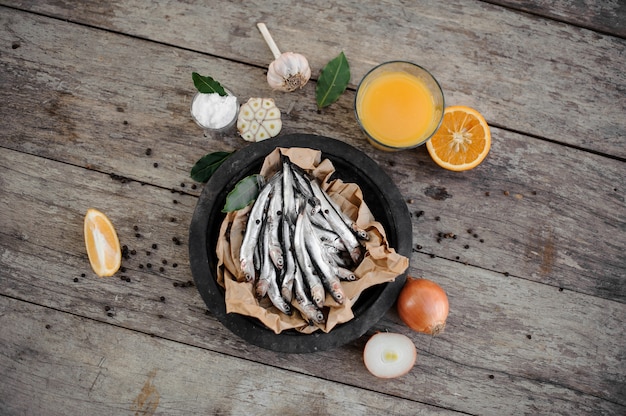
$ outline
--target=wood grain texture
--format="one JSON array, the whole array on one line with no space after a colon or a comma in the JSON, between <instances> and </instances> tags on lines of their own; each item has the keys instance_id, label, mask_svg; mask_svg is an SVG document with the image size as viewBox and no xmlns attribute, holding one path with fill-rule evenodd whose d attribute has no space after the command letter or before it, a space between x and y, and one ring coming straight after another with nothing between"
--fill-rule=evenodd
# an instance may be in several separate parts
<instances>
[{"instance_id":1,"label":"wood grain texture","mask_svg":"<svg viewBox=\"0 0 626 416\"><path fill-rule=\"evenodd\" d=\"M199 348L144 334L0 296L0 371L3 381L0 385L0 411L3 415L18 414L66 415L73 414L190 415L225 414L306 414L329 415L337 414L366 415L373 412L395 415L413 414L420 415L441 414L454 415L460 413L417 402L371 392L364 394L360 389L292 371L283 370Z\"/></svg>"},{"instance_id":2,"label":"wood grain texture","mask_svg":"<svg viewBox=\"0 0 626 416\"><path fill-rule=\"evenodd\" d=\"M424 254L414 254L410 274L424 275L442 284L449 293L452 310L447 330L442 336L433 339L409 332L392 311L373 329L404 333L413 339L420 351L419 366L398 383L373 380L359 363L366 336L347 347L314 355L306 360L293 360L287 355L264 351L241 342L212 317L206 315L203 303L194 287L183 287L191 279L185 241L180 246L172 242L172 236L181 236L189 223L196 196L178 195L179 204L172 204L170 190L133 182L123 184L104 174L52 161L39 166L39 176L47 178L38 180L31 174L41 158L2 149L2 201L13 201L3 208L3 222L7 224L2 243L0 291L3 295L141 332L315 376L413 400L415 388L421 392L420 402L471 413L495 414L512 406L522 413L532 411L549 386L551 400L558 398L558 408L550 401L539 406L540 411L566 415L578 408L618 409L626 405L621 394L625 385L622 319L626 311L625 304L558 288ZM137 253L122 261L129 283L117 278L99 279L90 272L82 241L81 222L84 210L96 201L117 227L121 242ZM163 271L156 268L162 258L168 260ZM80 194L70 190L69 183L81 188ZM526 393L521 394L518 388L521 382Z\"/></svg>"},{"instance_id":3,"label":"wood grain texture","mask_svg":"<svg viewBox=\"0 0 626 416\"><path fill-rule=\"evenodd\" d=\"M423 65L432 72L443 86L447 104L462 104L476 108L494 125L626 159L622 138L626 133L626 122L623 115L626 111L626 73L623 69L626 39L598 33L486 3L460 0L451 2L421 1L408 4L398 1L386 1L361 7L361 3L346 1L329 7L316 3L283 2L279 8L299 13L276 13L276 5L265 2L247 2L245 6L238 2L170 2L148 5L141 1L128 0L105 5L98 1L81 3L80 8L67 1L48 3L19 1L17 7L101 28L266 68L273 57L254 25L264 19L282 51L295 50L308 56L315 76L328 61L344 50L350 64L353 88L372 66L390 59L407 59ZM239 74L230 72L219 79L228 84L238 83ZM180 62L202 72L208 72L203 64L181 59ZM562 6L559 13L577 15L576 7ZM97 51L111 47L103 42L90 49ZM261 74L255 90L264 87ZM166 59L177 61L172 55L171 49Z\"/></svg>"},{"instance_id":4,"label":"wood grain texture","mask_svg":"<svg viewBox=\"0 0 626 416\"><path fill-rule=\"evenodd\" d=\"M626 41L612 30L592 31L566 24L581 7L591 7L610 26L604 11L619 11L611 1L601 7L584 1L557 4L530 14L483 2L341 2L297 4L297 13L275 13L276 3L258 2L137 2L42 2L2 0L0 8L0 101L0 350L0 414L291 414L303 409L311 414L626 414L626 281L626 221L624 152L626 79L622 68ZM370 155L397 184L411 212L414 248L409 274L433 279L446 289L452 306L445 333L433 338L409 331L392 308L366 335L336 350L304 355L281 354L249 345L229 332L207 309L192 282L188 254L188 228L202 186L188 178L194 161L210 151L239 149L247 144L234 133L206 137L189 116L193 70L214 76L242 97L273 96L283 112L283 133L314 133L339 139ZM428 62L449 93L449 103L464 103L480 109L492 124L493 148L482 166L461 174L437 168L423 148L393 154L376 151L364 139L353 116L354 86L367 69L391 55ZM317 70L344 49L352 68L352 86L334 105L317 112L314 80L295 94L272 92L265 81L265 69L271 56L253 24L264 19L282 50L304 51ZM111 218L128 253L117 276L98 279L90 270L82 235L82 219L88 207L99 208ZM395 381L374 379L362 364L362 352L368 337L379 330L407 334L419 351L416 368Z\"/></svg>"},{"instance_id":5,"label":"wood grain texture","mask_svg":"<svg viewBox=\"0 0 626 416\"><path fill-rule=\"evenodd\" d=\"M494 141L489 157L478 169L461 174L444 171L433 164L424 148L391 155L373 150L363 138L352 113L353 92L347 92L332 107L324 111L322 124L314 102L314 85L308 84L304 90L288 97L269 91L259 70L224 60L209 60L191 52L178 51L182 65L167 59L145 60L133 59L138 49L148 56L170 56L170 48L81 27L66 31L66 23L16 14L13 32L32 25L30 44L19 48L21 55L30 57L27 65L15 64L17 57L3 57L6 82L0 92L9 104L3 108L6 133L0 137L2 146L130 179L196 195L201 189L192 190L189 172L196 160L209 151L238 149L246 143L234 134L212 138L204 137L189 115L189 100L193 93L190 77L194 62L202 64L219 79L230 73L239 73L237 90L246 92L243 97L258 93L257 86L263 84L262 95L275 96L284 112L284 133L313 132L342 140L370 154L389 174L407 199L412 199L411 210L425 212L424 216L414 220L414 239L421 252L463 262L568 289L624 301L626 289L622 282L626 259L623 254L625 221L623 184L626 178L621 162L494 128ZM64 50L53 53L57 44L81 44L72 51L83 65L67 69ZM462 239L437 242L439 232L458 234ZM471 227L484 240L469 237L465 231ZM90 52L100 44L110 45L95 56ZM4 32L1 42L10 42L12 32ZM570 176L579 178L576 184L565 182ZM439 189L450 197L436 195ZM602 250L590 249L601 243ZM88 123L75 123L82 118Z\"/></svg>"},{"instance_id":6,"label":"wood grain texture","mask_svg":"<svg viewBox=\"0 0 626 416\"><path fill-rule=\"evenodd\" d=\"M617 0L607 1L584 0L549 2L533 0L521 1L497 0L488 0L489 3L501 5L515 10L519 10L538 15L547 17L571 24L587 28L592 30L606 33L624 38L626 37L626 3Z\"/></svg>"}]
</instances>

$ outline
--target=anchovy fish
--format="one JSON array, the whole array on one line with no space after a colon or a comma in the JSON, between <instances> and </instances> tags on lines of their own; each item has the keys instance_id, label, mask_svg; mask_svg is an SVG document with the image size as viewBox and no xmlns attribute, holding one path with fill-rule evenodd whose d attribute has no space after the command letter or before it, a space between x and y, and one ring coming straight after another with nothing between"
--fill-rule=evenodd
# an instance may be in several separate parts
<instances>
[{"instance_id":1,"label":"anchovy fish","mask_svg":"<svg viewBox=\"0 0 626 416\"><path fill-rule=\"evenodd\" d=\"M269 203L267 215L267 224L269 236L269 240L267 246L271 260L277 269L282 269L284 264L282 247L281 246L280 226L282 221L283 202L282 193L282 181L276 180L274 183L274 188Z\"/></svg>"},{"instance_id":2,"label":"anchovy fish","mask_svg":"<svg viewBox=\"0 0 626 416\"><path fill-rule=\"evenodd\" d=\"M250 211L245 232L240 251L240 266L246 281L253 281L256 275L254 258L255 250L257 246L261 229L264 221L265 211L269 201L269 197L273 188L272 183L267 183L260 192L253 205Z\"/></svg>"},{"instance_id":3,"label":"anchovy fish","mask_svg":"<svg viewBox=\"0 0 626 416\"><path fill-rule=\"evenodd\" d=\"M297 259L305 281L311 294L312 299L316 305L321 308L324 303L324 289L321 280L317 275L308 252L305 245L305 240L303 228L303 224L305 213L302 209L297 218L294 234L294 247Z\"/></svg>"},{"instance_id":4,"label":"anchovy fish","mask_svg":"<svg viewBox=\"0 0 626 416\"><path fill-rule=\"evenodd\" d=\"M329 198L316 181L312 180L310 182L313 193L320 201L322 210L321 211L333 229L339 236L349 253L352 259L355 263L359 263L361 256L361 248L360 244L350 228L345 223L341 218L333 205L329 202Z\"/></svg>"},{"instance_id":5,"label":"anchovy fish","mask_svg":"<svg viewBox=\"0 0 626 416\"><path fill-rule=\"evenodd\" d=\"M282 229L282 235L283 253L284 261L283 276L281 284L281 293L283 297L287 302L291 302L293 297L293 286L297 264L294 255L292 243L293 234L288 219L283 214Z\"/></svg>"},{"instance_id":6,"label":"anchovy fish","mask_svg":"<svg viewBox=\"0 0 626 416\"><path fill-rule=\"evenodd\" d=\"M305 245L308 250L312 262L324 286L330 293L334 300L341 304L345 297L339 278L337 277L336 266L325 254L325 252L319 240L315 238L305 238ZM314 234L313 228L309 220L307 215L303 215L302 221L304 234L310 235Z\"/></svg>"},{"instance_id":7,"label":"anchovy fish","mask_svg":"<svg viewBox=\"0 0 626 416\"><path fill-rule=\"evenodd\" d=\"M294 275L294 296L297 303L306 320L314 323L323 324L325 320L323 313L313 302L308 296L305 283L300 268L296 265L296 269Z\"/></svg>"}]
</instances>

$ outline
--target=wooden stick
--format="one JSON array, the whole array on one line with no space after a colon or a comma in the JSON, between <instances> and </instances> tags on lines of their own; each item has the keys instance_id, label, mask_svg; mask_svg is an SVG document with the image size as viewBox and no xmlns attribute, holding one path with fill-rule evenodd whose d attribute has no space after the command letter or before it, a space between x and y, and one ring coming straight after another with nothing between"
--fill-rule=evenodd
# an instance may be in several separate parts
<instances>
[{"instance_id":1,"label":"wooden stick","mask_svg":"<svg viewBox=\"0 0 626 416\"><path fill-rule=\"evenodd\" d=\"M265 24L263 23L257 23L257 26L263 36L264 39L271 50L273 54L275 59L278 59L281 55L281 53L269 32Z\"/></svg>"}]
</instances>

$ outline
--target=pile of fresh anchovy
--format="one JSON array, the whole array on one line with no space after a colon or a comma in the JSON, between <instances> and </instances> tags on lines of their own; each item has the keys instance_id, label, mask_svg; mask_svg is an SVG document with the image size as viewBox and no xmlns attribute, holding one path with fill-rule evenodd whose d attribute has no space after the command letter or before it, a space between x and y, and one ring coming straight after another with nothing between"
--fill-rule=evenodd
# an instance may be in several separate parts
<instances>
[{"instance_id":1,"label":"pile of fresh anchovy","mask_svg":"<svg viewBox=\"0 0 626 416\"><path fill-rule=\"evenodd\" d=\"M357 279L352 271L362 259L363 251L361 240L368 240L368 234L354 223L321 188L318 182L285 156L281 155L282 168L263 185L250 211L240 252L241 269L247 281L254 282L255 292L259 299L267 296L276 308L289 316L292 312L291 302L294 298L305 320L311 323L324 323L323 306L327 290L336 302L343 303L345 297L340 281Z\"/></svg>"}]
</instances>

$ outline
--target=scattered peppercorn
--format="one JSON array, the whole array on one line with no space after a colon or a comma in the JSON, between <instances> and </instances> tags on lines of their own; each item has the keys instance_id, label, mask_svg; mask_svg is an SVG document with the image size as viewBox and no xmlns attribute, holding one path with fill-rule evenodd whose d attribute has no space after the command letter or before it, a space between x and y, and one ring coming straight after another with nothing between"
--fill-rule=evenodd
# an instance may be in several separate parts
<instances>
[{"instance_id":1,"label":"scattered peppercorn","mask_svg":"<svg viewBox=\"0 0 626 416\"><path fill-rule=\"evenodd\" d=\"M440 221L440 216L437 216L433 219L435 219L435 221Z\"/></svg>"},{"instance_id":2,"label":"scattered peppercorn","mask_svg":"<svg viewBox=\"0 0 626 416\"><path fill-rule=\"evenodd\" d=\"M421 211L418 211L415 213L416 217L420 217L424 215L424 211L423 210L419 210Z\"/></svg>"},{"instance_id":3,"label":"scattered peppercorn","mask_svg":"<svg viewBox=\"0 0 626 416\"><path fill-rule=\"evenodd\" d=\"M485 196L490 196L490 192L488 191L486 191L485 194Z\"/></svg>"},{"instance_id":4,"label":"scattered peppercorn","mask_svg":"<svg viewBox=\"0 0 626 416\"><path fill-rule=\"evenodd\" d=\"M456 256L455 259L458 260L461 258L458 256Z\"/></svg>"},{"instance_id":5,"label":"scattered peppercorn","mask_svg":"<svg viewBox=\"0 0 626 416\"><path fill-rule=\"evenodd\" d=\"M527 336L527 339L532 339L532 337L529 333Z\"/></svg>"},{"instance_id":6,"label":"scattered peppercorn","mask_svg":"<svg viewBox=\"0 0 626 416\"><path fill-rule=\"evenodd\" d=\"M480 239L479 241L480 243L484 243L484 239Z\"/></svg>"},{"instance_id":7,"label":"scattered peppercorn","mask_svg":"<svg viewBox=\"0 0 626 416\"><path fill-rule=\"evenodd\" d=\"M490 380L491 379L494 379L494 375L489 375Z\"/></svg>"},{"instance_id":8,"label":"scattered peppercorn","mask_svg":"<svg viewBox=\"0 0 626 416\"><path fill-rule=\"evenodd\" d=\"M149 256L151 255L151 252L150 251L146 251L146 255Z\"/></svg>"},{"instance_id":9,"label":"scattered peppercorn","mask_svg":"<svg viewBox=\"0 0 626 416\"><path fill-rule=\"evenodd\" d=\"M173 263L172 266L174 268L178 267L178 264L177 263Z\"/></svg>"},{"instance_id":10,"label":"scattered peppercorn","mask_svg":"<svg viewBox=\"0 0 626 416\"><path fill-rule=\"evenodd\" d=\"M112 317L115 315L111 312L108 312L107 315L108 317Z\"/></svg>"},{"instance_id":11,"label":"scattered peppercorn","mask_svg":"<svg viewBox=\"0 0 626 416\"><path fill-rule=\"evenodd\" d=\"M149 156L152 154L152 150L151 148L147 148L145 152L146 155Z\"/></svg>"},{"instance_id":12,"label":"scattered peppercorn","mask_svg":"<svg viewBox=\"0 0 626 416\"><path fill-rule=\"evenodd\" d=\"M130 252L131 255L136 255L136 250L134 249L133 248Z\"/></svg>"},{"instance_id":13,"label":"scattered peppercorn","mask_svg":"<svg viewBox=\"0 0 626 416\"><path fill-rule=\"evenodd\" d=\"M105 311L110 311L111 309L111 307L109 306L105 306Z\"/></svg>"},{"instance_id":14,"label":"scattered peppercorn","mask_svg":"<svg viewBox=\"0 0 626 416\"><path fill-rule=\"evenodd\" d=\"M172 217L170 218L170 222L176 222L176 218Z\"/></svg>"},{"instance_id":15,"label":"scattered peppercorn","mask_svg":"<svg viewBox=\"0 0 626 416\"><path fill-rule=\"evenodd\" d=\"M162 260L162 264L167 265L167 261L168 260L164 259Z\"/></svg>"},{"instance_id":16,"label":"scattered peppercorn","mask_svg":"<svg viewBox=\"0 0 626 416\"><path fill-rule=\"evenodd\" d=\"M127 268L123 266L120 268L120 272L125 273L127 269L125 269Z\"/></svg>"},{"instance_id":17,"label":"scattered peppercorn","mask_svg":"<svg viewBox=\"0 0 626 416\"><path fill-rule=\"evenodd\" d=\"M535 190L531 191L532 196L533 195L537 195L537 191L533 191Z\"/></svg>"},{"instance_id":18,"label":"scattered peppercorn","mask_svg":"<svg viewBox=\"0 0 626 416\"><path fill-rule=\"evenodd\" d=\"M81 273L81 277L86 277L86 274L85 273Z\"/></svg>"},{"instance_id":19,"label":"scattered peppercorn","mask_svg":"<svg viewBox=\"0 0 626 416\"><path fill-rule=\"evenodd\" d=\"M162 272L164 272L165 269L163 267L159 267L159 271Z\"/></svg>"},{"instance_id":20,"label":"scattered peppercorn","mask_svg":"<svg viewBox=\"0 0 626 416\"><path fill-rule=\"evenodd\" d=\"M174 199L173 202L174 204L178 204L178 201Z\"/></svg>"},{"instance_id":21,"label":"scattered peppercorn","mask_svg":"<svg viewBox=\"0 0 626 416\"><path fill-rule=\"evenodd\" d=\"M50 329L51 327L51 325L50 324L46 324L45 327L46 329Z\"/></svg>"},{"instance_id":22,"label":"scattered peppercorn","mask_svg":"<svg viewBox=\"0 0 626 416\"><path fill-rule=\"evenodd\" d=\"M420 250L424 247L421 245L416 245L416 247L419 251Z\"/></svg>"},{"instance_id":23,"label":"scattered peppercorn","mask_svg":"<svg viewBox=\"0 0 626 416\"><path fill-rule=\"evenodd\" d=\"M191 187L191 189L195 190L197 187L197 185L196 184L192 184Z\"/></svg>"},{"instance_id":24,"label":"scattered peppercorn","mask_svg":"<svg viewBox=\"0 0 626 416\"><path fill-rule=\"evenodd\" d=\"M153 163L153 166L156 168L159 166L157 162Z\"/></svg>"},{"instance_id":25,"label":"scattered peppercorn","mask_svg":"<svg viewBox=\"0 0 626 416\"><path fill-rule=\"evenodd\" d=\"M464 248L466 249L469 249L470 246L466 244L465 246L464 244Z\"/></svg>"},{"instance_id":26,"label":"scattered peppercorn","mask_svg":"<svg viewBox=\"0 0 626 416\"><path fill-rule=\"evenodd\" d=\"M133 228L133 230L138 231L139 229L140 228L136 225L134 225Z\"/></svg>"},{"instance_id":27,"label":"scattered peppercorn","mask_svg":"<svg viewBox=\"0 0 626 416\"><path fill-rule=\"evenodd\" d=\"M80 280L78 278L74 278L73 280L74 282L78 282Z\"/></svg>"},{"instance_id":28,"label":"scattered peppercorn","mask_svg":"<svg viewBox=\"0 0 626 416\"><path fill-rule=\"evenodd\" d=\"M435 254L432 254L431 252L430 256L431 258L435 258Z\"/></svg>"},{"instance_id":29,"label":"scattered peppercorn","mask_svg":"<svg viewBox=\"0 0 626 416\"><path fill-rule=\"evenodd\" d=\"M509 272L504 272L504 276L509 277L510 273L509 275Z\"/></svg>"},{"instance_id":30,"label":"scattered peppercorn","mask_svg":"<svg viewBox=\"0 0 626 416\"><path fill-rule=\"evenodd\" d=\"M181 183L180 186L182 188L184 188L186 186L185 183Z\"/></svg>"},{"instance_id":31,"label":"scattered peppercorn","mask_svg":"<svg viewBox=\"0 0 626 416\"><path fill-rule=\"evenodd\" d=\"M20 47L21 46L19 42L13 42L11 46L13 48L11 49L16 49Z\"/></svg>"},{"instance_id":32,"label":"scattered peppercorn","mask_svg":"<svg viewBox=\"0 0 626 416\"><path fill-rule=\"evenodd\" d=\"M564 289L565 288L559 287L559 291L562 292Z\"/></svg>"},{"instance_id":33,"label":"scattered peppercorn","mask_svg":"<svg viewBox=\"0 0 626 416\"><path fill-rule=\"evenodd\" d=\"M441 243L442 238L441 240L441 238L437 238L436 242L437 240L437 243Z\"/></svg>"},{"instance_id":34,"label":"scattered peppercorn","mask_svg":"<svg viewBox=\"0 0 626 416\"><path fill-rule=\"evenodd\" d=\"M144 267L144 265L143 264L139 264L138 268L139 267L141 269L145 268Z\"/></svg>"},{"instance_id":35,"label":"scattered peppercorn","mask_svg":"<svg viewBox=\"0 0 626 416\"><path fill-rule=\"evenodd\" d=\"M478 238L478 234L474 233L473 236L474 238Z\"/></svg>"},{"instance_id":36,"label":"scattered peppercorn","mask_svg":"<svg viewBox=\"0 0 626 416\"><path fill-rule=\"evenodd\" d=\"M165 301L165 297L164 296L160 296L160 301L163 302Z\"/></svg>"},{"instance_id":37,"label":"scattered peppercorn","mask_svg":"<svg viewBox=\"0 0 626 416\"><path fill-rule=\"evenodd\" d=\"M128 121L126 120L124 120L123 123L124 125L128 125Z\"/></svg>"},{"instance_id":38,"label":"scattered peppercorn","mask_svg":"<svg viewBox=\"0 0 626 416\"><path fill-rule=\"evenodd\" d=\"M153 243L152 245L152 249L157 249L158 247L156 243Z\"/></svg>"},{"instance_id":39,"label":"scattered peppercorn","mask_svg":"<svg viewBox=\"0 0 626 416\"><path fill-rule=\"evenodd\" d=\"M140 233L136 233L135 236L136 238L140 238L141 236L141 234Z\"/></svg>"},{"instance_id":40,"label":"scattered peppercorn","mask_svg":"<svg viewBox=\"0 0 626 416\"><path fill-rule=\"evenodd\" d=\"M173 282L173 286L176 287L180 286L179 285L178 282Z\"/></svg>"},{"instance_id":41,"label":"scattered peppercorn","mask_svg":"<svg viewBox=\"0 0 626 416\"><path fill-rule=\"evenodd\" d=\"M472 229L468 229L467 232L468 234L472 234L473 232L473 230Z\"/></svg>"}]
</instances>

